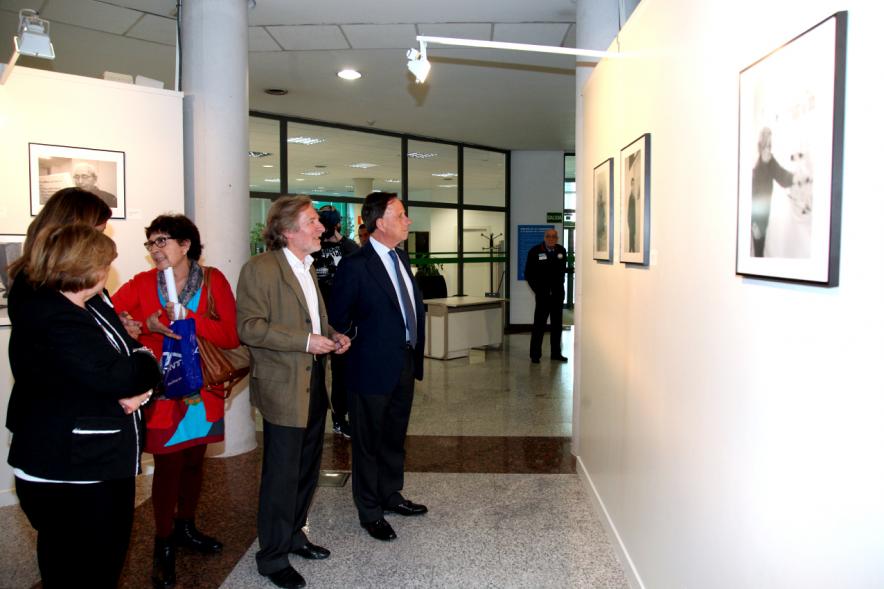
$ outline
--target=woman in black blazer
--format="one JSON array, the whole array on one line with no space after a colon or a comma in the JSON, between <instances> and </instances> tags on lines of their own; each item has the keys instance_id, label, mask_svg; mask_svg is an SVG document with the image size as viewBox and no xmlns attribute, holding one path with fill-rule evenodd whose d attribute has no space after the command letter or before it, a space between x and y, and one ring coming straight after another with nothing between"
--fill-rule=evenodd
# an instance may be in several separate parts
<instances>
[{"instance_id":1,"label":"woman in black blazer","mask_svg":"<svg viewBox=\"0 0 884 589\"><path fill-rule=\"evenodd\" d=\"M48 226L29 244L26 260L15 269L8 307L12 326L9 353L14 382L6 423L13 435L8 460L16 475L16 489L22 508L38 534L37 553L44 588L64 586L115 587L126 556L134 508L134 476L139 472L143 430L140 406L146 403L161 374L152 353L130 337L107 301L100 300L116 249L112 240L88 225Z\"/></svg>"}]
</instances>

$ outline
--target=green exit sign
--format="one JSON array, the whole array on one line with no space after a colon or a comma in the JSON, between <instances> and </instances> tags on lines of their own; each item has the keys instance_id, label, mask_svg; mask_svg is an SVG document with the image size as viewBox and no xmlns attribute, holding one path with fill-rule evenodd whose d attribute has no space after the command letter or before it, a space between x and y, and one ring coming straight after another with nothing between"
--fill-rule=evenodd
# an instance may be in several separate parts
<instances>
[{"instance_id":1,"label":"green exit sign","mask_svg":"<svg viewBox=\"0 0 884 589\"><path fill-rule=\"evenodd\" d=\"M547 223L563 223L563 212L546 212L546 219Z\"/></svg>"}]
</instances>

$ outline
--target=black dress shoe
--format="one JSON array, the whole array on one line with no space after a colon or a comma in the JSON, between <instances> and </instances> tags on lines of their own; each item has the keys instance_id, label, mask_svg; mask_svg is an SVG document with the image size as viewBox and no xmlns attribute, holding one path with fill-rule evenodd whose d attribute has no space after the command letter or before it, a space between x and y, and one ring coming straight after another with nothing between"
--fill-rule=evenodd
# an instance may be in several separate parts
<instances>
[{"instance_id":1,"label":"black dress shoe","mask_svg":"<svg viewBox=\"0 0 884 589\"><path fill-rule=\"evenodd\" d=\"M162 538L156 537L153 560L153 568L151 580L154 588L159 589L167 589L173 587L176 583L175 545L171 538Z\"/></svg>"},{"instance_id":2,"label":"black dress shoe","mask_svg":"<svg viewBox=\"0 0 884 589\"><path fill-rule=\"evenodd\" d=\"M216 539L206 535L197 530L193 519L176 519L173 539L178 546L190 548L203 553L217 553L221 552L223 548L223 544Z\"/></svg>"},{"instance_id":3,"label":"black dress shoe","mask_svg":"<svg viewBox=\"0 0 884 589\"><path fill-rule=\"evenodd\" d=\"M551 356L551 359L557 361L564 362L568 362L568 358L564 356L560 354L558 355Z\"/></svg>"},{"instance_id":4,"label":"black dress shoe","mask_svg":"<svg viewBox=\"0 0 884 589\"><path fill-rule=\"evenodd\" d=\"M417 504L404 498L400 504L386 508L385 511L396 513L403 516L413 516L425 514L428 510L425 505Z\"/></svg>"},{"instance_id":5,"label":"black dress shoe","mask_svg":"<svg viewBox=\"0 0 884 589\"><path fill-rule=\"evenodd\" d=\"M397 537L395 532L388 522L383 518L372 522L361 522L361 526L366 529L370 536L376 539L384 541L389 541L393 540Z\"/></svg>"},{"instance_id":6,"label":"black dress shoe","mask_svg":"<svg viewBox=\"0 0 884 589\"><path fill-rule=\"evenodd\" d=\"M307 540L305 545L293 551L294 554L306 559L313 560L320 560L328 558L330 555L330 551L323 547L314 544Z\"/></svg>"},{"instance_id":7,"label":"black dress shoe","mask_svg":"<svg viewBox=\"0 0 884 589\"><path fill-rule=\"evenodd\" d=\"M270 574L266 575L275 585L284 589L296 589L306 587L306 581L293 567L289 566L285 568Z\"/></svg>"}]
</instances>

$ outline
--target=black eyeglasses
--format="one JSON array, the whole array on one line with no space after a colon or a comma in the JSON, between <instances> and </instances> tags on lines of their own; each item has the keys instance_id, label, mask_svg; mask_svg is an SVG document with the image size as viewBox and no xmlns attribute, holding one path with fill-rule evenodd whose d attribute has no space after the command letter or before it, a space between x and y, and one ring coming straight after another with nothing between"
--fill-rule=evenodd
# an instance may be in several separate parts
<instances>
[{"instance_id":1,"label":"black eyeglasses","mask_svg":"<svg viewBox=\"0 0 884 589\"><path fill-rule=\"evenodd\" d=\"M149 240L143 243L146 250L150 251L154 244L157 248L162 249L166 246L167 242L171 237L164 236L160 236L153 240Z\"/></svg>"}]
</instances>

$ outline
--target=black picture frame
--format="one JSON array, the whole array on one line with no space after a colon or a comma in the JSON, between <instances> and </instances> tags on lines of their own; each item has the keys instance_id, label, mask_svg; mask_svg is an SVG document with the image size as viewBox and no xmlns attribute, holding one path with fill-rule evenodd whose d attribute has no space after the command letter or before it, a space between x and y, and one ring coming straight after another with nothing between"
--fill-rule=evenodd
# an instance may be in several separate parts
<instances>
[{"instance_id":1,"label":"black picture frame","mask_svg":"<svg viewBox=\"0 0 884 589\"><path fill-rule=\"evenodd\" d=\"M614 233L614 158L608 158L594 168L593 177L593 259L600 261L613 261Z\"/></svg>"},{"instance_id":2,"label":"black picture frame","mask_svg":"<svg viewBox=\"0 0 884 589\"><path fill-rule=\"evenodd\" d=\"M621 183L620 188L620 261L626 264L649 265L650 257L651 191L651 133L645 133L621 149L620 158Z\"/></svg>"},{"instance_id":3,"label":"black picture frame","mask_svg":"<svg viewBox=\"0 0 884 589\"><path fill-rule=\"evenodd\" d=\"M79 186L92 192L107 203L111 208L113 219L126 219L125 160L125 152L119 151L35 143L29 143L30 201L31 216L37 216L47 199L58 190L67 187Z\"/></svg>"},{"instance_id":4,"label":"black picture frame","mask_svg":"<svg viewBox=\"0 0 884 589\"><path fill-rule=\"evenodd\" d=\"M847 12L843 11L830 16L740 71L738 185L736 273L748 277L834 287L839 281L847 24Z\"/></svg>"}]
</instances>

